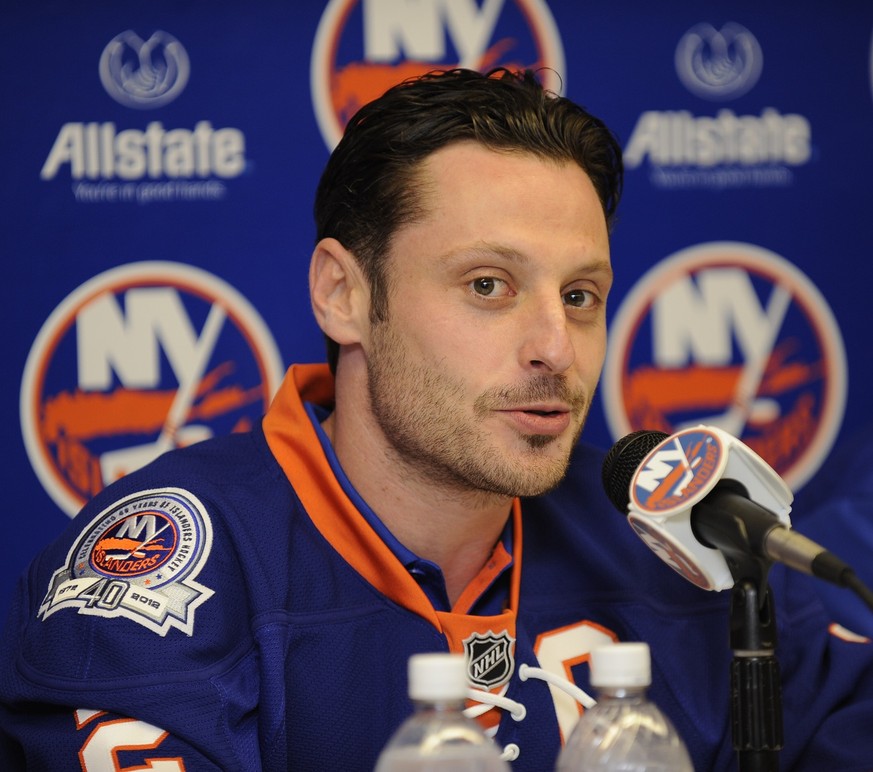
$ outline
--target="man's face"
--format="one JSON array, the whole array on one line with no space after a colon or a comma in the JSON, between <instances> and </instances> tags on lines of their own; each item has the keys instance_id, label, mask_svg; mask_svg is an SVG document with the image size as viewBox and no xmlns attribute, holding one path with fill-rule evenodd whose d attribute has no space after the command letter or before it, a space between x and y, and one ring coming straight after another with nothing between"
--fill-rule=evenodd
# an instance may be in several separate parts
<instances>
[{"instance_id":1,"label":"man's face","mask_svg":"<svg viewBox=\"0 0 873 772\"><path fill-rule=\"evenodd\" d=\"M565 473L571 451L581 431L603 363L606 341L605 300L612 281L607 230L601 205L589 177L575 164L547 161L528 154L493 152L471 141L450 145L426 159L419 181L424 184L425 217L395 233L386 271L389 281L388 320L372 327L367 347L370 399L373 413L397 461L415 475L455 490L494 493L508 496L535 495L556 486Z\"/></svg>"}]
</instances>

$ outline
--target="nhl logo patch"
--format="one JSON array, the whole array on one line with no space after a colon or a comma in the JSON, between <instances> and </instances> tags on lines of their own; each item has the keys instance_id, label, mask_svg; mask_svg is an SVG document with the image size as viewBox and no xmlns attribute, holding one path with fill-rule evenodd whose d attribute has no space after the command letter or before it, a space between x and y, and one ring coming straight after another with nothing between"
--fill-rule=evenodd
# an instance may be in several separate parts
<instances>
[{"instance_id":1,"label":"nhl logo patch","mask_svg":"<svg viewBox=\"0 0 873 772\"><path fill-rule=\"evenodd\" d=\"M489 630L487 634L474 633L463 641L468 668L468 679L471 684L487 690L500 686L508 682L514 671L514 640L506 631L496 634Z\"/></svg>"},{"instance_id":2,"label":"nhl logo patch","mask_svg":"<svg viewBox=\"0 0 873 772\"><path fill-rule=\"evenodd\" d=\"M192 635L195 609L212 595L213 591L195 581L211 550L212 538L211 522L201 502L189 492L181 489L168 488L135 493L111 505L90 522L72 545L65 564L55 572L37 615L43 620L63 608L75 608L81 614L109 617L125 617L164 636L173 627Z\"/></svg>"}]
</instances>

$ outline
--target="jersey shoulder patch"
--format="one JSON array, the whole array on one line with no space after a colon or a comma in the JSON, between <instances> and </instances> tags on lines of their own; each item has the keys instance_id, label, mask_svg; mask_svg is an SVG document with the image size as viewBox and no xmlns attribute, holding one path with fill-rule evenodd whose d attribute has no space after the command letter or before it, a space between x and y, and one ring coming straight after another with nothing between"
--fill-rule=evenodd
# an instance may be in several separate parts
<instances>
[{"instance_id":1,"label":"jersey shoulder patch","mask_svg":"<svg viewBox=\"0 0 873 772\"><path fill-rule=\"evenodd\" d=\"M42 620L63 609L75 609L81 614L108 617L125 617L164 637L172 627L193 635L195 609L212 596L214 591L195 581L210 553L212 545L212 524L204 506L196 496L182 488L161 488L133 493L110 505L88 523L73 543L62 566L54 572L37 615Z\"/></svg>"}]
</instances>

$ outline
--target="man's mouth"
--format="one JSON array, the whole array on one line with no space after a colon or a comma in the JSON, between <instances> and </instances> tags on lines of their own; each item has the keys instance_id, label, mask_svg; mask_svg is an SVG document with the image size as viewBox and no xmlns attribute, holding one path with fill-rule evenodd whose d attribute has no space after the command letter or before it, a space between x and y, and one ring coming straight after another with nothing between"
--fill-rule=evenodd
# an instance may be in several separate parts
<instances>
[{"instance_id":1,"label":"man's mouth","mask_svg":"<svg viewBox=\"0 0 873 772\"><path fill-rule=\"evenodd\" d=\"M528 407L520 407L497 411L507 418L516 430L524 434L558 435L562 433L569 427L571 419L571 412L567 409L551 409Z\"/></svg>"}]
</instances>

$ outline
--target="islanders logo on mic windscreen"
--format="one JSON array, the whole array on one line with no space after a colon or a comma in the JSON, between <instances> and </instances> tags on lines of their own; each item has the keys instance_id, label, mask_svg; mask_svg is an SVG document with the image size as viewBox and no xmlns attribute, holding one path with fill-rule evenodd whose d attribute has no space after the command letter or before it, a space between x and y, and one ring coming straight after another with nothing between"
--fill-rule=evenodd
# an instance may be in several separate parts
<instances>
[{"instance_id":1,"label":"islanders logo on mic windscreen","mask_svg":"<svg viewBox=\"0 0 873 772\"><path fill-rule=\"evenodd\" d=\"M565 73L563 48L554 20L543 0L418 0L414 3L394 0L330 0L321 17L312 49L310 75L313 106L322 135L329 149L337 143L347 122L358 109L401 81L433 70L460 67L483 71L496 67L539 70L543 85L556 93L563 93Z\"/></svg>"},{"instance_id":2,"label":"islanders logo on mic windscreen","mask_svg":"<svg viewBox=\"0 0 873 772\"><path fill-rule=\"evenodd\" d=\"M721 442L716 434L703 427L699 429L687 430L669 438L651 451L635 473L631 485L631 500L636 510L645 514L669 514L678 509L686 509L699 501L717 481L717 473L725 458Z\"/></svg>"},{"instance_id":3,"label":"islanders logo on mic windscreen","mask_svg":"<svg viewBox=\"0 0 873 772\"><path fill-rule=\"evenodd\" d=\"M20 419L28 458L45 490L62 510L71 517L108 483L149 462L165 451L213 436L250 429L264 413L284 372L276 344L259 314L239 292L212 274L189 265L157 261L122 265L97 275L69 294L48 317L31 348L25 367L20 394Z\"/></svg>"},{"instance_id":4,"label":"islanders logo on mic windscreen","mask_svg":"<svg viewBox=\"0 0 873 772\"><path fill-rule=\"evenodd\" d=\"M604 368L602 392L609 428L615 438L643 428L672 434L700 424L717 427L738 438L769 463L795 491L814 474L828 454L842 422L847 392L846 356L842 336L826 300L809 278L785 258L756 245L734 242L714 242L693 246L666 258L641 277L622 302L611 324L608 352Z\"/></svg>"},{"instance_id":5,"label":"islanders logo on mic windscreen","mask_svg":"<svg viewBox=\"0 0 873 772\"><path fill-rule=\"evenodd\" d=\"M705 497L720 479L728 459L728 451L717 433L705 426L685 430L662 441L641 462L630 483L630 504L628 522L634 531L656 555L687 580L707 591L731 586L730 573L722 557L699 545L690 531L690 509Z\"/></svg>"}]
</instances>

